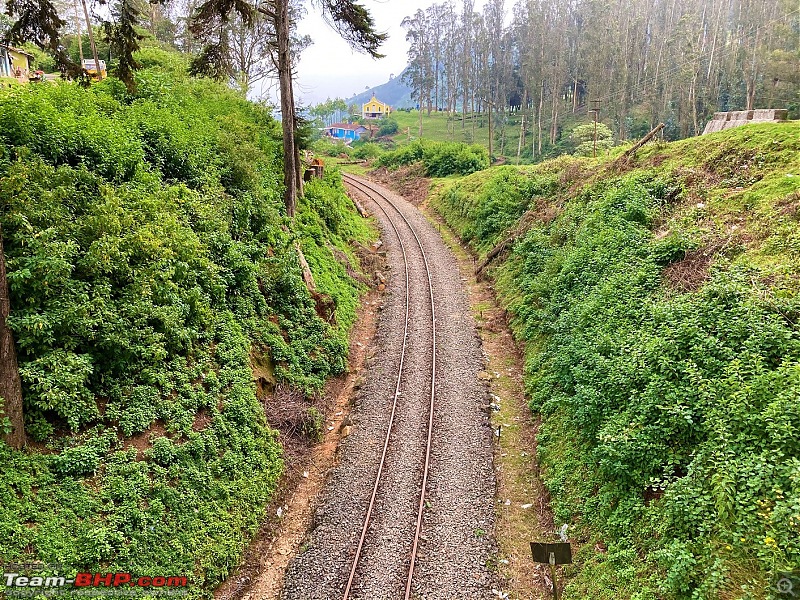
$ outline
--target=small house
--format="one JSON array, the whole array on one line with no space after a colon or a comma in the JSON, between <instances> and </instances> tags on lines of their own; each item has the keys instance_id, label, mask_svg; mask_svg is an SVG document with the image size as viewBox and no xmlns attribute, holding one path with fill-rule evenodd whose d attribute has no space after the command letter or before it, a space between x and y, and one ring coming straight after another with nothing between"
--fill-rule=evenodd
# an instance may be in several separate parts
<instances>
[{"instance_id":1,"label":"small house","mask_svg":"<svg viewBox=\"0 0 800 600\"><path fill-rule=\"evenodd\" d=\"M391 112L391 106L380 101L373 95L370 101L362 105L362 117L365 119L379 119L389 115Z\"/></svg>"},{"instance_id":2,"label":"small house","mask_svg":"<svg viewBox=\"0 0 800 600\"><path fill-rule=\"evenodd\" d=\"M31 66L33 55L23 50L10 46L0 44L0 77L12 77L17 79L21 82L27 82L29 77L32 73Z\"/></svg>"},{"instance_id":3,"label":"small house","mask_svg":"<svg viewBox=\"0 0 800 600\"><path fill-rule=\"evenodd\" d=\"M366 128L358 124L342 123L334 123L334 124L324 128L323 132L325 136L340 140L349 141L358 140L364 133L368 131Z\"/></svg>"}]
</instances>

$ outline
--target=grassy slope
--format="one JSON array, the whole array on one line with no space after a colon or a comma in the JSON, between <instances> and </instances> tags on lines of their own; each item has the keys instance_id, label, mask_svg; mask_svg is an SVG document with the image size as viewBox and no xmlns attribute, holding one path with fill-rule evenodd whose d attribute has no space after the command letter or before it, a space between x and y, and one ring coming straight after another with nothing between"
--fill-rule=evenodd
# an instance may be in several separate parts
<instances>
[{"instance_id":1,"label":"grassy slope","mask_svg":"<svg viewBox=\"0 0 800 600\"><path fill-rule=\"evenodd\" d=\"M473 133L472 117L468 117L466 123L462 122L460 113L452 117L454 121L450 122L447 113L432 112L430 116L423 110L422 120L423 126L423 138L439 141L447 141L475 143L488 147L489 132L487 115L479 115L475 117L474 135ZM409 112L397 111L391 115L398 121L400 127L399 131L393 138L396 142L401 144L407 142L409 138L408 131L410 127L410 137L412 141L417 139L419 130L419 112L415 110ZM515 158L518 144L520 121L515 115L510 117L506 129L507 140L503 155ZM496 156L501 155L499 142L495 141L493 151ZM500 140L500 131L495 131L496 140Z\"/></svg>"},{"instance_id":2,"label":"grassy slope","mask_svg":"<svg viewBox=\"0 0 800 600\"><path fill-rule=\"evenodd\" d=\"M280 447L267 421L252 378L251 356L264 355L278 378L311 393L346 366L348 329L355 319L360 286L345 271L357 265L349 241L372 236L345 196L337 173L309 184L293 224L282 215L279 127L265 108L245 101L222 86L154 69L138 73L138 93L132 97L113 79L85 90L70 84L18 88L0 95L0 192L3 201L2 223L13 309L9 322L15 334L24 389L27 432L32 443L25 451L13 451L0 441L0 562L34 560L65 563L68 577L76 571L129 571L136 575L188 575L191 596L207 595L235 566L248 537L257 528L283 467ZM302 281L295 244L302 248L316 279L318 296L313 298ZM316 313L315 298L336 308L331 324Z\"/></svg>"},{"instance_id":3,"label":"grassy slope","mask_svg":"<svg viewBox=\"0 0 800 600\"><path fill-rule=\"evenodd\" d=\"M432 112L430 116L423 110L422 118L423 130L423 138L439 141L475 143L488 148L488 114L468 115L463 122L460 113L450 116L445 113ZM495 158L504 157L510 163L516 163L517 149L521 150L521 164L531 161L531 146L535 129L531 127L529 114L525 115L526 134L523 146L519 148L519 140L522 114L516 112L507 114L504 127L505 137L505 144L501 143L503 132L496 116L493 116L493 126L495 138L492 150ZM419 126L419 112L413 110L409 112L397 111L392 114L400 126L398 133L392 137L396 143L401 145L418 138ZM567 114L562 117L560 128L565 138L576 125L589 122L585 114ZM546 156L552 156L563 152L564 141L560 141L554 148L547 141L547 124L545 122L543 134L543 150Z\"/></svg>"},{"instance_id":4,"label":"grassy slope","mask_svg":"<svg viewBox=\"0 0 800 600\"><path fill-rule=\"evenodd\" d=\"M800 565L800 325L800 125L793 124L752 126L643 149L628 169L600 160L564 158L529 167L500 167L440 183L431 201L447 222L482 256L527 212L534 220L511 254L489 269L512 316L516 335L526 343L526 381L532 409L544 417L537 448L557 521L571 524L571 538L580 545L566 598L764 598L776 572Z\"/></svg>"}]
</instances>

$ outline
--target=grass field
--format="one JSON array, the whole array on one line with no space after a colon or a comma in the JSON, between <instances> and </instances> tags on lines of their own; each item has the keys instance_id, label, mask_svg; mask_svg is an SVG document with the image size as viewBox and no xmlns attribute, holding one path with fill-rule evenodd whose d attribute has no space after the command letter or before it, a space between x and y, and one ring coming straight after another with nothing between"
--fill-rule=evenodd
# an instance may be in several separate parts
<instances>
[{"instance_id":1,"label":"grass field","mask_svg":"<svg viewBox=\"0 0 800 600\"><path fill-rule=\"evenodd\" d=\"M461 113L451 114L444 112L433 112L429 115L423 109L422 114L422 137L439 141L449 141L481 144L488 148L489 140L488 113L468 113L463 120ZM504 115L493 114L494 141L491 153L496 157L506 157L510 162L515 162L519 145L522 113L518 112ZM400 130L393 137L396 143L401 144L419 139L420 112L415 110L409 112L397 111L390 115L399 122ZM530 146L533 141L534 132L529 123L528 113L525 126L526 132L521 154L521 163L530 162ZM570 121L568 129L578 123Z\"/></svg>"},{"instance_id":2,"label":"grass field","mask_svg":"<svg viewBox=\"0 0 800 600\"><path fill-rule=\"evenodd\" d=\"M422 114L422 138L443 141L451 141L482 144L488 148L489 138L488 115L479 113L467 114L463 121L460 113L450 115L444 112L432 112L429 117L423 109ZM494 155L516 156L519 135L520 121L520 114L510 115L505 128L506 142L501 153L501 141L502 133L498 119L494 119L495 135L493 151ZM398 111L392 114L400 126L400 130L393 138L398 143L405 143L419 138L419 111L413 110L409 112Z\"/></svg>"}]
</instances>

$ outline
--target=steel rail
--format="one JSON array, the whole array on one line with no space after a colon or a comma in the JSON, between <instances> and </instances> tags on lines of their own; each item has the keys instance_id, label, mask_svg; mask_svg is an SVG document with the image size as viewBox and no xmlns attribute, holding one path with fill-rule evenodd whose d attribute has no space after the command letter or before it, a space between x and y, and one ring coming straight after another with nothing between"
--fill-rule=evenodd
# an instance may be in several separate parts
<instances>
[{"instance_id":1,"label":"steel rail","mask_svg":"<svg viewBox=\"0 0 800 600\"><path fill-rule=\"evenodd\" d=\"M388 213L376 199L377 195L389 204L405 222L414 237L421 252L427 276L431 309L432 351L430 398L424 468L414 538L405 589L404 600L410 600L412 583L421 532L427 483L430 465L435 397L436 359L436 349L435 308L431 274L426 254L420 239L411 224L395 203L384 194L367 183L343 173L343 180L373 199L388 220L400 242L406 269L406 331L404 335L403 351L389 427L378 473L356 553L343 599L348 600L361 552L368 529L371 515L388 446L389 435L394 416L402 371L403 356L405 352L409 306L408 265L404 246L397 228Z\"/></svg>"},{"instance_id":2,"label":"steel rail","mask_svg":"<svg viewBox=\"0 0 800 600\"><path fill-rule=\"evenodd\" d=\"M400 244L404 263L405 275L405 320L402 347L391 411L378 469L363 526L342 600L348 600L355 577L356 570L366 537L387 455L390 438L394 423L401 382L407 344L410 306L409 270L406 249L398 230L394 223L383 208L379 206L386 216L388 221L395 233Z\"/></svg>"}]
</instances>

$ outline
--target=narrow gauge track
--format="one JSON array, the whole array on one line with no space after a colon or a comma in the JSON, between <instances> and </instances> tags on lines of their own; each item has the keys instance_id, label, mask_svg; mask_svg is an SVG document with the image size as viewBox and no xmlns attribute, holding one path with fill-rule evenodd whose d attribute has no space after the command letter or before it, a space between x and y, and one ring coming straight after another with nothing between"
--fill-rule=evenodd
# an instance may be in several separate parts
<instances>
[{"instance_id":1,"label":"narrow gauge track","mask_svg":"<svg viewBox=\"0 0 800 600\"><path fill-rule=\"evenodd\" d=\"M384 214L396 235L400 245L404 262L405 280L405 319L403 341L392 406L378 469L368 507L343 596L343 600L349 599L368 532L383 474L396 412L400 395L408 334L410 297L409 270L406 248L395 221L384 206L383 202L387 203L396 214L400 216L416 241L421 253L427 278L430 303L432 340L431 349L431 381L424 465L418 505L416 523L405 587L405 600L411 599L412 584L422 526L426 492L431 454L436 383L436 331L435 300L429 264L421 241L408 219L391 200L378 190L366 183L348 174L343 174L344 182L369 197Z\"/></svg>"}]
</instances>

